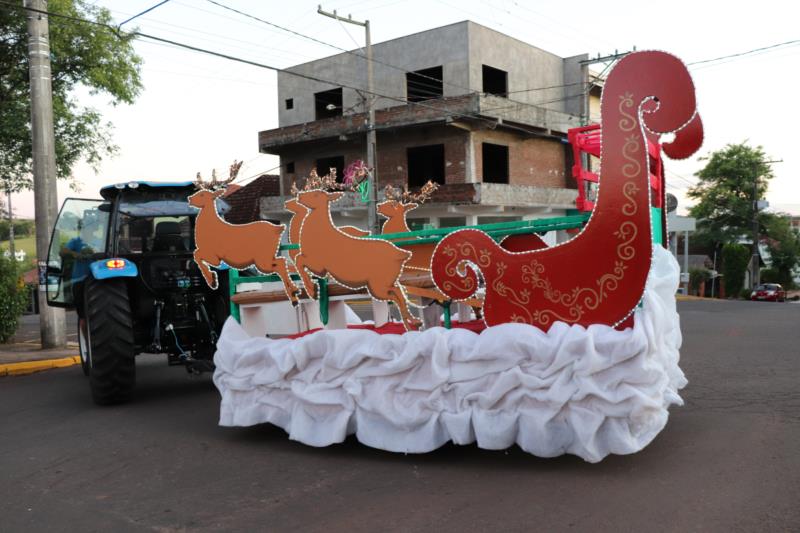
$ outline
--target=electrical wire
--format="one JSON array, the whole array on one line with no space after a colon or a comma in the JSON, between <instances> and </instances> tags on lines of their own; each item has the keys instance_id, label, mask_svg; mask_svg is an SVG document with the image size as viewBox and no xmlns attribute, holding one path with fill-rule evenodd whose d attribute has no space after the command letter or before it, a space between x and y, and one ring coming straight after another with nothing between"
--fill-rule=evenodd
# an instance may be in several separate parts
<instances>
[{"instance_id":1,"label":"electrical wire","mask_svg":"<svg viewBox=\"0 0 800 533\"><path fill-rule=\"evenodd\" d=\"M461 90L468 91L464 94L479 94L481 92L431 76L415 72L408 72L407 69L373 58L367 58L364 54L343 48L312 36L310 36L256 16L226 5L216 0L205 0L208 2L221 8L262 23L291 34L360 58L383 66L409 74L413 74L418 78L428 79L436 83L439 88L444 85L450 86ZM576 83L564 84L547 87L533 88L507 92L506 94L510 94L566 87L583 84L581 81ZM521 105L534 107L537 105L515 100L508 99ZM441 89L437 92L432 92L433 95L441 96Z\"/></svg>"},{"instance_id":2,"label":"electrical wire","mask_svg":"<svg viewBox=\"0 0 800 533\"><path fill-rule=\"evenodd\" d=\"M800 39L797 39L753 49L746 51L727 55L714 58L696 61L687 64L687 66L691 66L714 62L726 59L736 58L770 50L773 49L785 46L800 44Z\"/></svg>"}]
</instances>

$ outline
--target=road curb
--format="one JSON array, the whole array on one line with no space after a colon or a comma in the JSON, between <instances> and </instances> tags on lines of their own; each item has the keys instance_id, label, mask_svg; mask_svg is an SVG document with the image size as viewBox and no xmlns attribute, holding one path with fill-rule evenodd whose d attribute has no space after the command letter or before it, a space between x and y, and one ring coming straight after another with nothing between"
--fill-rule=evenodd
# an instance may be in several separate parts
<instances>
[{"instance_id":1,"label":"road curb","mask_svg":"<svg viewBox=\"0 0 800 533\"><path fill-rule=\"evenodd\" d=\"M79 355L62 358L14 363L0 364L0 377L6 376L23 375L56 368L60 368L72 366L80 363L80 357Z\"/></svg>"}]
</instances>

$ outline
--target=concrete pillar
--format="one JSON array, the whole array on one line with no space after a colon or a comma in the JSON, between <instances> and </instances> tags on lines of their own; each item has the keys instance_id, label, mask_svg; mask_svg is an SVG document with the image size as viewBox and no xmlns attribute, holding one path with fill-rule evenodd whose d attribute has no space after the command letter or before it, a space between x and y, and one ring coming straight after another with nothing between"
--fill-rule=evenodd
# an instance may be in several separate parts
<instances>
[{"instance_id":1,"label":"concrete pillar","mask_svg":"<svg viewBox=\"0 0 800 533\"><path fill-rule=\"evenodd\" d=\"M465 179L466 183L477 183L478 181L476 174L475 161L475 155L473 133L468 131L466 143Z\"/></svg>"},{"instance_id":2,"label":"concrete pillar","mask_svg":"<svg viewBox=\"0 0 800 533\"><path fill-rule=\"evenodd\" d=\"M53 114L48 15L28 10L27 17L29 70L31 97L31 123L34 194L36 229L36 249L38 265L41 272L46 266L50 236L58 214L58 205L56 183L56 167ZM46 281L40 273L39 298L39 312L42 348L52 348L66 346L65 314L63 309L48 307L46 300ZM24 6L41 11L47 11L48 6L46 0L26 0Z\"/></svg>"}]
</instances>

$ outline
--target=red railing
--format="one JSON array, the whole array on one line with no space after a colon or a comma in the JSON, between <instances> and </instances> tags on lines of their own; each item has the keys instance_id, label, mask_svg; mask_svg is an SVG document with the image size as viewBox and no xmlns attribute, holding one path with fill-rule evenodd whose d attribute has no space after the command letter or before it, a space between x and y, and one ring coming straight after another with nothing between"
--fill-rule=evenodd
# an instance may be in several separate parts
<instances>
[{"instance_id":1,"label":"red railing","mask_svg":"<svg viewBox=\"0 0 800 533\"><path fill-rule=\"evenodd\" d=\"M594 207L593 184L597 184L599 179L598 174L584 167L584 163L588 158L584 158L584 154L600 158L601 148L601 127L598 123L568 130L568 140L572 147L574 160L572 168L572 176L576 179L578 187L578 196L576 200L576 207L579 211L586 212L592 211ZM663 203L664 171L660 144L649 140L648 148L652 206L661 208Z\"/></svg>"}]
</instances>

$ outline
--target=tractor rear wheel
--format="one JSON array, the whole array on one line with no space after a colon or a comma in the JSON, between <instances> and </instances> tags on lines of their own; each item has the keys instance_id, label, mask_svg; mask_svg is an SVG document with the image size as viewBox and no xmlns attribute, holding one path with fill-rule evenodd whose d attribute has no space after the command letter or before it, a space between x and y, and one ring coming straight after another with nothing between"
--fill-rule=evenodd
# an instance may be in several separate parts
<instances>
[{"instance_id":1,"label":"tractor rear wheel","mask_svg":"<svg viewBox=\"0 0 800 533\"><path fill-rule=\"evenodd\" d=\"M90 278L85 282L84 303L84 314L86 338L86 358L89 371L90 386L94 402L100 405L121 403L127 400L130 396L135 384L135 353L132 321L127 286L124 280L118 279L99 281Z\"/></svg>"}]
</instances>

